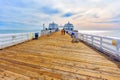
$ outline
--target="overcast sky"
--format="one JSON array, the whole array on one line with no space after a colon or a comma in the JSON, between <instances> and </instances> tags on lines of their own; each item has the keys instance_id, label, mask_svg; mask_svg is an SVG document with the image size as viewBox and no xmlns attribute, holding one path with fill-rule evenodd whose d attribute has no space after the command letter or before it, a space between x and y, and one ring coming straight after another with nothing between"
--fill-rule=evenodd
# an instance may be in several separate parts
<instances>
[{"instance_id":1,"label":"overcast sky","mask_svg":"<svg viewBox=\"0 0 120 80\"><path fill-rule=\"evenodd\" d=\"M73 23L76 29L120 29L120 0L0 0L0 29L40 29L41 26L42 28L42 24L45 23L46 27L47 27L49 23L54 21L60 25L63 25L69 21L69 22Z\"/></svg>"}]
</instances>

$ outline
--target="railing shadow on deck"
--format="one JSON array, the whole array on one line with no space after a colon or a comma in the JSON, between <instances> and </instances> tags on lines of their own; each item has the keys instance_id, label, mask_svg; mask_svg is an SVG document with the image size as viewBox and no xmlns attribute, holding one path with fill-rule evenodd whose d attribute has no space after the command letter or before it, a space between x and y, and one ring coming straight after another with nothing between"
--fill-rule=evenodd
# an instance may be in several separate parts
<instances>
[{"instance_id":1,"label":"railing shadow on deck","mask_svg":"<svg viewBox=\"0 0 120 80\"><path fill-rule=\"evenodd\" d=\"M110 53L102 52L94 47L93 47L88 44L84 42L81 42L86 45L90 48L95 51L108 60L112 62L116 65L117 65L117 66L120 70L120 61L119 61L114 58L112 57L114 56L107 55Z\"/></svg>"},{"instance_id":2,"label":"railing shadow on deck","mask_svg":"<svg viewBox=\"0 0 120 80\"><path fill-rule=\"evenodd\" d=\"M80 41L88 46L95 51L97 51L101 55L110 61L114 63L118 66L119 69L120 67L120 49L119 51L120 47L120 39L116 38L112 38L99 36L94 35L86 34L81 33L72 31L66 31L70 36L73 32L75 36L75 38L79 39L79 41Z\"/></svg>"},{"instance_id":3,"label":"railing shadow on deck","mask_svg":"<svg viewBox=\"0 0 120 80\"><path fill-rule=\"evenodd\" d=\"M40 32L36 32L26 33L22 33L12 34L4 35L0 36L0 50L1 50L8 47L14 46L18 44L24 43L24 42L32 40L36 38L36 33L38 38L39 37L46 35L48 36L57 31L53 30L41 30Z\"/></svg>"}]
</instances>

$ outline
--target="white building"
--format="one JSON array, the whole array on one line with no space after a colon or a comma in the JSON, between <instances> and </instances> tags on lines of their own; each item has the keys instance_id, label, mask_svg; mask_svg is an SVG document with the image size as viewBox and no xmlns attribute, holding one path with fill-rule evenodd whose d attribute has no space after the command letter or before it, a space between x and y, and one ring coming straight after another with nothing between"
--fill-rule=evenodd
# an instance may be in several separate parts
<instances>
[{"instance_id":1,"label":"white building","mask_svg":"<svg viewBox=\"0 0 120 80\"><path fill-rule=\"evenodd\" d=\"M64 29L67 30L74 30L74 28L73 24L72 24L68 22L68 23L64 25Z\"/></svg>"},{"instance_id":2,"label":"white building","mask_svg":"<svg viewBox=\"0 0 120 80\"><path fill-rule=\"evenodd\" d=\"M57 24L53 22L54 23L50 23L49 26L50 31L51 30L55 30L58 29L58 24Z\"/></svg>"}]
</instances>

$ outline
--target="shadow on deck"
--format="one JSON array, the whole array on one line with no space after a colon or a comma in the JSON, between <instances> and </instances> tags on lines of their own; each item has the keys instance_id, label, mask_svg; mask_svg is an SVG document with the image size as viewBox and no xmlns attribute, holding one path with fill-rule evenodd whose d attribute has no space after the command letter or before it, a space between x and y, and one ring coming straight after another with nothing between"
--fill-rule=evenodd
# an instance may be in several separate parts
<instances>
[{"instance_id":1,"label":"shadow on deck","mask_svg":"<svg viewBox=\"0 0 120 80\"><path fill-rule=\"evenodd\" d=\"M119 80L120 78L120 70L118 66L120 65L120 63L115 61L111 59L105 55L89 47L83 43L74 43L76 44L71 43L71 39L69 35L62 35L61 36L60 31L49 36L43 36L38 39L40 40L34 40L27 42L11 47L5 49L0 51L0 80L21 80L19 79L24 80Z\"/></svg>"}]
</instances>

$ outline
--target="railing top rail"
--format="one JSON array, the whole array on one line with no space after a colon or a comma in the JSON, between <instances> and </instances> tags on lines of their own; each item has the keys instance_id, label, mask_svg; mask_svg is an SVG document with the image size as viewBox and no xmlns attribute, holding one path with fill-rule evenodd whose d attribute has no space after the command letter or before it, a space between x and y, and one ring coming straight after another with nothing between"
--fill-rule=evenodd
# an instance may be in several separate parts
<instances>
[{"instance_id":1,"label":"railing top rail","mask_svg":"<svg viewBox=\"0 0 120 80\"><path fill-rule=\"evenodd\" d=\"M86 35L96 37L104 38L105 39L116 40L120 40L120 38L114 37L102 36L99 35L99 36L93 34L89 34L77 32L84 35Z\"/></svg>"}]
</instances>

